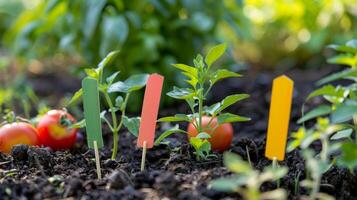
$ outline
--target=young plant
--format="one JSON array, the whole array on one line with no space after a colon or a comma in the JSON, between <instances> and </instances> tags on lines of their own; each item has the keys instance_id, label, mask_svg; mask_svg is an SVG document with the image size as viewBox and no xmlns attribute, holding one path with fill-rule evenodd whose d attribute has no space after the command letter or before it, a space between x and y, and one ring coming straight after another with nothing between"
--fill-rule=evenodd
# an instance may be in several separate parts
<instances>
[{"instance_id":1,"label":"young plant","mask_svg":"<svg viewBox=\"0 0 357 200\"><path fill-rule=\"evenodd\" d=\"M307 113L297 122L302 123L309 120L322 116L330 115L329 116L331 123L340 125L344 127L341 131L334 135L331 139L340 140L341 148L341 155L338 159L338 164L348 168L352 171L357 165L357 101L357 40L352 40L343 45L330 45L329 47L341 53L329 59L328 62L334 64L340 64L349 66L349 69L330 75L318 81L318 85L327 84L309 94L307 101L318 96L321 96L329 103L318 106ZM328 83L342 79L347 80L347 84L334 86Z\"/></svg>"},{"instance_id":2,"label":"young plant","mask_svg":"<svg viewBox=\"0 0 357 200\"><path fill-rule=\"evenodd\" d=\"M265 192L260 192L260 188L263 183L270 181L275 181L283 177L288 171L287 167L276 167L278 168L267 167L261 172L255 169L248 163L241 159L241 157L235 154L228 152L224 153L224 163L227 168L235 174L229 178L223 178L216 180L212 181L210 187L216 190L224 192L237 192L245 199L253 200L276 199L286 199L287 195L285 189L276 189L271 191Z\"/></svg>"},{"instance_id":3,"label":"young plant","mask_svg":"<svg viewBox=\"0 0 357 200\"><path fill-rule=\"evenodd\" d=\"M134 75L130 77L124 81L119 81L115 82L116 77L118 76L119 72L116 72L109 76L103 81L103 71L117 55L119 52L111 52L101 61L96 69L85 69L87 75L97 80L98 82L99 91L104 97L104 99L109 109L102 111L101 116L102 120L108 125L113 134L113 139L112 160L116 159L118 148L118 134L123 125L128 129L131 134L137 135L138 131L137 127L140 121L141 120L137 117L130 118L126 116L126 109L131 93L137 91L141 89L145 86L148 76L147 74ZM73 97L70 104L76 101L82 97L83 93L81 88ZM116 97L115 101L112 101L110 94L113 93L118 93L118 92L123 94ZM111 116L111 123L107 118L105 113L109 112ZM121 112L120 118L117 117L117 111Z\"/></svg>"},{"instance_id":4,"label":"young plant","mask_svg":"<svg viewBox=\"0 0 357 200\"><path fill-rule=\"evenodd\" d=\"M340 147L338 143L331 144L330 140L331 136L342 129L344 127L340 125L333 125L329 123L329 119L325 118L318 118L316 126L314 128L306 130L305 128L301 128L296 132L292 134L293 140L289 143L288 150L289 152L299 147L302 151L302 156L304 157L307 170L307 179L303 180L301 183L302 186L312 189L309 196L310 199L319 199L323 197L327 197L327 194L320 193L320 187L322 175L332 166L335 161L332 156L338 149ZM312 149L311 144L313 143L317 141L321 142L321 150L317 152Z\"/></svg>"},{"instance_id":5,"label":"young plant","mask_svg":"<svg viewBox=\"0 0 357 200\"><path fill-rule=\"evenodd\" d=\"M164 133L156 140L155 144L159 143L166 137L177 132L186 134L190 137L189 142L194 147L197 160L204 160L216 155L211 154L212 147L218 147L212 150L223 151L229 147L233 136L233 129L230 123L233 122L248 121L249 118L244 117L230 113L222 113L226 108L239 101L250 97L246 94L236 94L228 96L221 101L210 106L205 106L205 102L213 86L219 81L226 78L241 77L241 75L225 69L212 70L212 64L223 55L226 49L226 44L221 44L214 47L210 50L205 58L199 55L193 60L194 66L190 66L183 64L174 64L173 66L181 70L183 75L187 78L188 87L184 88L176 87L171 91L166 94L173 98L186 101L191 111L191 114L177 114L173 116L161 118L158 122L186 122L190 123L189 130L186 131L178 128L178 126Z\"/></svg>"}]
</instances>

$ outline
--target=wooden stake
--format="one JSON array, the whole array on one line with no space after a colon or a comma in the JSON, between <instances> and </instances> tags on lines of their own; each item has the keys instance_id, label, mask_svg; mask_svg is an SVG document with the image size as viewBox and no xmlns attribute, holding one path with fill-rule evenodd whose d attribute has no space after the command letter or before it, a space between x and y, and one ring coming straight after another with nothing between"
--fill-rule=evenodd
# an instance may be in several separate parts
<instances>
[{"instance_id":1,"label":"wooden stake","mask_svg":"<svg viewBox=\"0 0 357 200\"><path fill-rule=\"evenodd\" d=\"M145 167L146 156L147 148L147 141L144 141L143 144L142 158L141 163L141 171L144 171Z\"/></svg>"},{"instance_id":2,"label":"wooden stake","mask_svg":"<svg viewBox=\"0 0 357 200\"><path fill-rule=\"evenodd\" d=\"M98 179L101 179L102 178L101 171L100 160L98 147L96 139L95 141L93 141L94 150L95 154L96 167Z\"/></svg>"}]
</instances>

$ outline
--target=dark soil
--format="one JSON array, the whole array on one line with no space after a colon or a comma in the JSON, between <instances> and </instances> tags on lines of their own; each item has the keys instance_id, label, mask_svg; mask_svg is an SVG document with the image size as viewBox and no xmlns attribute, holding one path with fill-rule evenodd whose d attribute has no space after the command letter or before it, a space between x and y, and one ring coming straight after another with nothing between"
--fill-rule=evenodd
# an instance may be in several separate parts
<instances>
[{"instance_id":1,"label":"dark soil","mask_svg":"<svg viewBox=\"0 0 357 200\"><path fill-rule=\"evenodd\" d=\"M14 147L11 155L0 154L0 199L188 199L241 199L240 195L223 193L213 190L208 187L211 180L231 174L223 165L221 154L217 154L219 158L207 161L197 162L184 136L177 135L169 139L170 145L161 145L149 150L147 156L146 171L140 172L141 149L136 148L136 140L132 135L123 131L120 136L118 157L116 161L110 160L111 133L105 133L106 148L101 151L102 180L97 180L93 151L88 150L82 137L75 148L65 151L58 151L54 152L47 148L38 148L21 145ZM232 107L230 112L252 117L252 122L234 124L235 134L231 150L247 159L247 148L254 167L260 169L272 163L264 158L265 136L267 125L270 96L271 82L275 76L271 72L255 74L251 73L244 78L228 80L218 85L212 94L211 103L220 100L223 96L237 92L251 93L251 98ZM347 170L334 167L324 174L321 191L336 197L336 199L357 199L357 177ZM307 95L313 88L313 83L329 71L292 71L287 74L295 80L295 88L292 116L292 123L300 117L300 109ZM297 199L307 191L302 188L295 191L296 178L300 180L305 179L304 162L297 151L286 154L286 159L279 164L289 166L289 174L281 180L281 186L288 191L289 199ZM184 105L178 104L159 112L162 117L170 114L184 112L188 109ZM266 191L276 188L275 183L262 185L262 190ZM296 130L298 125L291 123L290 130ZM307 109L319 102L313 102L306 105ZM157 134L164 128L167 124L161 124Z\"/></svg>"}]
</instances>

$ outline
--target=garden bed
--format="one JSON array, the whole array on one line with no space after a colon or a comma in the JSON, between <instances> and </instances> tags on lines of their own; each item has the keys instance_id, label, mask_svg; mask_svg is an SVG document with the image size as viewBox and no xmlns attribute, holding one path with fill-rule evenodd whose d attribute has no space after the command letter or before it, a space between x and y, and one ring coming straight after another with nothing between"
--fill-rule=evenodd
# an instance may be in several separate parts
<instances>
[{"instance_id":1,"label":"garden bed","mask_svg":"<svg viewBox=\"0 0 357 200\"><path fill-rule=\"evenodd\" d=\"M114 161L110 159L111 153L111 135L107 129L104 134L105 149L101 151L102 180L97 180L93 151L86 148L84 134L74 149L54 152L46 148L41 148L18 146L13 149L11 157L4 154L0 155L0 173L1 178L0 191L0 197L6 199L42 199L46 198L55 199L67 198L84 199L161 199L165 198L174 199L240 199L240 195L218 192L208 187L211 181L218 178L231 175L229 171L224 167L221 154L216 158L204 161L196 161L192 148L186 141L185 136L177 135L169 138L170 146L162 144L147 151L146 171L140 172L141 150L136 147L136 138L126 131L119 134L119 144L118 159ZM253 165L257 170L272 164L264 156L265 142L271 86L271 81L276 75L269 72L256 74L250 71L243 79L230 79L217 85L212 93L211 102L216 102L232 92L244 92L250 94L250 98L235 105L230 108L231 113L243 114L252 118L250 122L241 123L234 125L235 132L231 151L240 155L243 159L247 161L247 149ZM355 199L357 195L357 177L345 169L333 167L324 174L321 185L321 191L340 199ZM292 71L287 74L295 81L295 90L292 114L292 122L296 121L301 115L301 107L307 95L313 88L314 82L327 74L329 70L323 70ZM296 151L287 154L285 161L279 163L288 167L290 172L281 180L281 187L287 189L289 199L298 199L300 195L306 194L306 190L300 187L296 187L297 180L303 180L305 175L304 162ZM186 111L187 107L180 104L160 111L159 116L165 116ZM276 188L275 182L262 185L262 191L267 191ZM296 130L297 126L291 122L290 130ZM34 77L33 81L42 81ZM318 143L315 148L320 148Z\"/></svg>"}]
</instances>

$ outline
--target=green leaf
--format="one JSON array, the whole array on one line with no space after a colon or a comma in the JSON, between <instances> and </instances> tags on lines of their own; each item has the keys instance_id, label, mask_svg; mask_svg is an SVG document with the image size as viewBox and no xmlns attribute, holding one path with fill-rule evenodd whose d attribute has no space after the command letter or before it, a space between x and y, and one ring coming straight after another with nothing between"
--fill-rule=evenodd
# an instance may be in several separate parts
<instances>
[{"instance_id":1,"label":"green leaf","mask_svg":"<svg viewBox=\"0 0 357 200\"><path fill-rule=\"evenodd\" d=\"M337 140L341 139L350 138L353 132L353 129L346 129L344 130L338 131L338 132L334 134L331 138L331 140Z\"/></svg>"},{"instance_id":2,"label":"green leaf","mask_svg":"<svg viewBox=\"0 0 357 200\"><path fill-rule=\"evenodd\" d=\"M356 50L355 54L356 52L357 54L357 39L352 39L354 40L351 40L347 42L346 41L346 46L350 47L355 49Z\"/></svg>"},{"instance_id":3,"label":"green leaf","mask_svg":"<svg viewBox=\"0 0 357 200\"><path fill-rule=\"evenodd\" d=\"M109 94L110 93L117 92L129 93L134 91L139 90L145 86L149 75L147 74L137 74L139 75L134 75L125 80L124 82L120 81L117 82L112 84L108 89Z\"/></svg>"},{"instance_id":4,"label":"green leaf","mask_svg":"<svg viewBox=\"0 0 357 200\"><path fill-rule=\"evenodd\" d=\"M209 133L202 132L200 133L196 136L196 138L203 139L207 139L211 138L211 135L207 134Z\"/></svg>"},{"instance_id":5,"label":"green leaf","mask_svg":"<svg viewBox=\"0 0 357 200\"><path fill-rule=\"evenodd\" d=\"M223 114L222 114L217 117L218 121L218 124L230 123L235 122L242 122L251 120L250 118L244 117L237 115L229 113L225 113Z\"/></svg>"},{"instance_id":6,"label":"green leaf","mask_svg":"<svg viewBox=\"0 0 357 200\"><path fill-rule=\"evenodd\" d=\"M83 89L78 90L74 95L73 95L71 99L68 103L67 106L69 106L75 104L79 101L80 101L83 95Z\"/></svg>"},{"instance_id":7,"label":"green leaf","mask_svg":"<svg viewBox=\"0 0 357 200\"><path fill-rule=\"evenodd\" d=\"M357 114L357 105L349 105L345 103L337 106L335 110L333 111L331 115L331 119L332 123L339 123L347 121L352 119L353 115Z\"/></svg>"},{"instance_id":8,"label":"green leaf","mask_svg":"<svg viewBox=\"0 0 357 200\"><path fill-rule=\"evenodd\" d=\"M325 115L326 115L332 112L331 106L325 105L321 105L316 108L315 108L307 113L298 120L297 123L300 124L314 118Z\"/></svg>"},{"instance_id":9,"label":"green leaf","mask_svg":"<svg viewBox=\"0 0 357 200\"><path fill-rule=\"evenodd\" d=\"M193 146L196 151L200 151L199 150L203 144L204 141L202 139L194 137L191 137L189 140L190 144Z\"/></svg>"},{"instance_id":10,"label":"green leaf","mask_svg":"<svg viewBox=\"0 0 357 200\"><path fill-rule=\"evenodd\" d=\"M123 120L123 124L128 130L128 131L136 137L138 136L139 129L140 125L140 117L135 117L129 118L126 116L124 116Z\"/></svg>"},{"instance_id":11,"label":"green leaf","mask_svg":"<svg viewBox=\"0 0 357 200\"><path fill-rule=\"evenodd\" d=\"M114 73L106 79L106 82L110 85L111 85L120 72L116 72Z\"/></svg>"},{"instance_id":12,"label":"green leaf","mask_svg":"<svg viewBox=\"0 0 357 200\"><path fill-rule=\"evenodd\" d=\"M235 173L238 173L247 174L253 171L253 170L249 164L250 163L245 162L239 155L229 152L225 152L224 155L224 163L227 168L231 171Z\"/></svg>"},{"instance_id":13,"label":"green leaf","mask_svg":"<svg viewBox=\"0 0 357 200\"><path fill-rule=\"evenodd\" d=\"M221 102L217 102L219 103L216 103L208 107L204 107L204 112L211 115L214 115L220 107L221 106Z\"/></svg>"},{"instance_id":14,"label":"green leaf","mask_svg":"<svg viewBox=\"0 0 357 200\"><path fill-rule=\"evenodd\" d=\"M193 77L197 78L198 72L199 71L195 68L194 67L183 64L171 64L175 67L183 71L188 73Z\"/></svg>"},{"instance_id":15,"label":"green leaf","mask_svg":"<svg viewBox=\"0 0 357 200\"><path fill-rule=\"evenodd\" d=\"M317 82L317 85L321 85L337 80L342 79L346 79L352 77L356 77L357 75L357 69L353 68L354 69L348 69L341 72L338 72L330 75L322 79Z\"/></svg>"},{"instance_id":16,"label":"green leaf","mask_svg":"<svg viewBox=\"0 0 357 200\"><path fill-rule=\"evenodd\" d=\"M79 129L80 128L84 128L86 126L86 122L85 119L82 119L82 120L75 123L71 125L71 128Z\"/></svg>"},{"instance_id":17,"label":"green leaf","mask_svg":"<svg viewBox=\"0 0 357 200\"><path fill-rule=\"evenodd\" d=\"M326 47L334 49L337 51L345 52L346 53L350 53L354 54L357 53L357 48L355 48L345 45L329 45Z\"/></svg>"},{"instance_id":18,"label":"green leaf","mask_svg":"<svg viewBox=\"0 0 357 200\"><path fill-rule=\"evenodd\" d=\"M315 97L323 95L334 97L343 98L347 95L345 95L345 89L344 91L341 87L337 87L337 88L331 85L327 85L314 91L310 93L308 97L307 96L307 100L309 100Z\"/></svg>"},{"instance_id":19,"label":"green leaf","mask_svg":"<svg viewBox=\"0 0 357 200\"><path fill-rule=\"evenodd\" d=\"M341 147L342 154L340 158L338 159L338 163L340 166L344 166L350 169L355 169L353 168L357 167L357 144L350 141L343 143Z\"/></svg>"},{"instance_id":20,"label":"green leaf","mask_svg":"<svg viewBox=\"0 0 357 200\"><path fill-rule=\"evenodd\" d=\"M167 95L173 98L178 99L186 99L191 98L195 95L194 94L193 90L187 88L183 88L173 87L175 88L171 91L167 93Z\"/></svg>"},{"instance_id":21,"label":"green leaf","mask_svg":"<svg viewBox=\"0 0 357 200\"><path fill-rule=\"evenodd\" d=\"M106 57L99 63L97 68L96 69L97 72L101 71L115 60L115 58L119 55L119 51L113 51L109 53L108 53Z\"/></svg>"},{"instance_id":22,"label":"green leaf","mask_svg":"<svg viewBox=\"0 0 357 200\"><path fill-rule=\"evenodd\" d=\"M177 115L166 117L161 118L157 121L160 122L174 122L183 121L190 122L192 121L192 117L190 115L180 114L175 114Z\"/></svg>"},{"instance_id":23,"label":"green leaf","mask_svg":"<svg viewBox=\"0 0 357 200\"><path fill-rule=\"evenodd\" d=\"M233 178L222 178L215 180L211 182L210 187L211 187L215 190L223 192L235 192L238 187L242 185L239 181L241 177L235 177Z\"/></svg>"},{"instance_id":24,"label":"green leaf","mask_svg":"<svg viewBox=\"0 0 357 200\"><path fill-rule=\"evenodd\" d=\"M98 22L100 21L102 10L106 4L106 0L87 0L84 2L85 12L82 14L85 14L83 25L82 27L84 35L86 39L86 40L90 40L95 32L98 26Z\"/></svg>"},{"instance_id":25,"label":"green leaf","mask_svg":"<svg viewBox=\"0 0 357 200\"><path fill-rule=\"evenodd\" d=\"M220 104L219 108L214 112L214 115L218 115L217 114L225 109L230 106L237 102L247 98L250 96L247 94L234 94L236 95L232 95L228 96L221 101Z\"/></svg>"},{"instance_id":26,"label":"green leaf","mask_svg":"<svg viewBox=\"0 0 357 200\"><path fill-rule=\"evenodd\" d=\"M96 70L92 68L86 68L85 71L86 75L95 79L98 80L99 76Z\"/></svg>"},{"instance_id":27,"label":"green leaf","mask_svg":"<svg viewBox=\"0 0 357 200\"><path fill-rule=\"evenodd\" d=\"M215 72L210 80L211 84L214 85L217 81L227 78L237 77L241 77L242 75L225 69L220 69Z\"/></svg>"},{"instance_id":28,"label":"green leaf","mask_svg":"<svg viewBox=\"0 0 357 200\"><path fill-rule=\"evenodd\" d=\"M208 66L209 67L218 59L222 56L226 49L227 45L224 43L213 47L213 48L210 49L206 57L205 56L205 61Z\"/></svg>"},{"instance_id":29,"label":"green leaf","mask_svg":"<svg viewBox=\"0 0 357 200\"><path fill-rule=\"evenodd\" d=\"M114 15L103 14L101 21L101 25L100 30L101 32L100 37L101 35L99 46L100 44L99 51L100 55L102 56L109 52L114 50L121 49L121 48L127 39L129 32L129 26L125 16L118 14Z\"/></svg>"},{"instance_id":30,"label":"green leaf","mask_svg":"<svg viewBox=\"0 0 357 200\"><path fill-rule=\"evenodd\" d=\"M182 74L183 74L190 79L185 81L191 85L191 86L196 87L197 81L198 83L198 70L196 68L183 64L173 64L173 66L183 71Z\"/></svg>"},{"instance_id":31,"label":"green leaf","mask_svg":"<svg viewBox=\"0 0 357 200\"><path fill-rule=\"evenodd\" d=\"M327 60L328 63L335 64L347 65L353 67L351 66L356 66L357 60L357 59L354 55L347 53L349 54L340 54L332 57Z\"/></svg>"},{"instance_id":32,"label":"green leaf","mask_svg":"<svg viewBox=\"0 0 357 200\"><path fill-rule=\"evenodd\" d=\"M121 110L122 110L122 106L124 102L123 97L122 96L118 96L115 100L115 106Z\"/></svg>"},{"instance_id":33,"label":"green leaf","mask_svg":"<svg viewBox=\"0 0 357 200\"><path fill-rule=\"evenodd\" d=\"M164 139L175 133L185 133L186 135L186 132L179 129L179 125L175 125L174 127L168 130L167 130L163 133L155 140L154 145L156 146L160 144Z\"/></svg>"}]
</instances>

